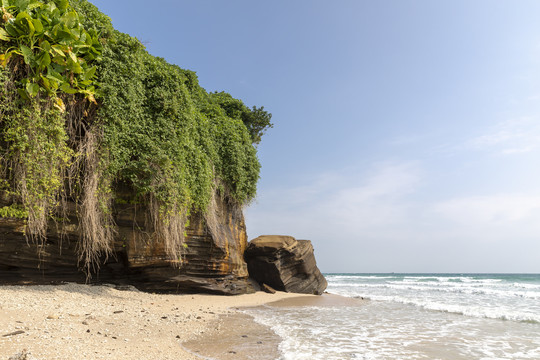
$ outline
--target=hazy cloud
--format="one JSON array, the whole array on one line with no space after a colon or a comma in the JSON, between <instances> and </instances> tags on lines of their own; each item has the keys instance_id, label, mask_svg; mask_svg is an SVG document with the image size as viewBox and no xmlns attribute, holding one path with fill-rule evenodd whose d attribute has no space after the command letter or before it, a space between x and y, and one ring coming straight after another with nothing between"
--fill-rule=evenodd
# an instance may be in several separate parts
<instances>
[{"instance_id":1,"label":"hazy cloud","mask_svg":"<svg viewBox=\"0 0 540 360\"><path fill-rule=\"evenodd\" d=\"M537 221L540 217L540 196L533 196L521 194L498 194L490 196L478 196L457 198L445 201L434 205L434 212L451 221L460 224L475 224L479 226L507 224L530 220Z\"/></svg>"},{"instance_id":2,"label":"hazy cloud","mask_svg":"<svg viewBox=\"0 0 540 360\"><path fill-rule=\"evenodd\" d=\"M302 186L280 189L273 189L262 194L258 202L264 206L254 205L247 210L247 217L250 222L250 233L251 237L264 233L283 233L288 232L296 236L306 237L314 233L329 233L339 227L340 233L349 236L362 230L375 231L381 227L386 229L389 225L403 221L407 214L405 197L414 191L421 182L420 169L416 163L390 164L376 164L370 171L353 174L349 173L327 173Z\"/></svg>"},{"instance_id":3,"label":"hazy cloud","mask_svg":"<svg viewBox=\"0 0 540 360\"><path fill-rule=\"evenodd\" d=\"M468 146L477 149L495 151L504 154L513 154L530 152L540 148L540 123L537 119L529 118L521 118L503 122L498 124L487 131L487 133L472 139L468 142Z\"/></svg>"}]
</instances>

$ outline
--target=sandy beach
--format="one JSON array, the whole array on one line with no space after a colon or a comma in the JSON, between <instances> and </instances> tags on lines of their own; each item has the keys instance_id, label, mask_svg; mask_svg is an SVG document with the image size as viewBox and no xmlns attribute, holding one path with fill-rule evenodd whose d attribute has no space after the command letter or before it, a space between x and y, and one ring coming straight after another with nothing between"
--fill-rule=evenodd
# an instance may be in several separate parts
<instances>
[{"instance_id":1,"label":"sandy beach","mask_svg":"<svg viewBox=\"0 0 540 360\"><path fill-rule=\"evenodd\" d=\"M91 286L75 284L52 286L0 286L0 360L7 359L24 351L29 354L26 358L43 360L56 359L205 359L209 358L262 359L261 350L271 359L276 357L279 338L267 328L252 321L250 317L240 312L238 308L257 306L270 302L301 297L312 298L317 296L282 293L270 294L261 292L237 296L191 295L168 295L144 293L132 288L118 290L111 286ZM206 338L213 346L201 346ZM252 358L251 348L258 351Z\"/></svg>"}]
</instances>

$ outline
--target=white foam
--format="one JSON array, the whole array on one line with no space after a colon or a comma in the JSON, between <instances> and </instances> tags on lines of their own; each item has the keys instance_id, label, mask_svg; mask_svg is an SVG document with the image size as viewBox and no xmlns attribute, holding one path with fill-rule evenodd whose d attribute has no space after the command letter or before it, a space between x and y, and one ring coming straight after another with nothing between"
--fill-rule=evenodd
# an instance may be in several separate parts
<instances>
[{"instance_id":1,"label":"white foam","mask_svg":"<svg viewBox=\"0 0 540 360\"><path fill-rule=\"evenodd\" d=\"M505 324L499 321L464 317L449 313L442 307L437 311L426 311L417 306L402 305L396 302L370 302L364 306L352 308L268 308L264 310L247 310L260 322L271 327L283 340L280 349L284 355L280 359L308 360L379 359L431 359L436 358L458 360L481 359L540 359L540 339L537 335L540 330L540 325L515 323ZM426 304L433 307L437 304ZM453 311L461 311L458 307Z\"/></svg>"}]
</instances>

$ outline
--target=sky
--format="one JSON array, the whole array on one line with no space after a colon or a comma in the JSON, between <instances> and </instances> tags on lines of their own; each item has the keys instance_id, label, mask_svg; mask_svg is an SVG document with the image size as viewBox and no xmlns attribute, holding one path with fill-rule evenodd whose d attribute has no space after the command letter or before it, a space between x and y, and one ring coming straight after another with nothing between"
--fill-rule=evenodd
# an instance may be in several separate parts
<instances>
[{"instance_id":1,"label":"sky","mask_svg":"<svg viewBox=\"0 0 540 360\"><path fill-rule=\"evenodd\" d=\"M400 0L371 1L355 0L275 0L269 1L223 0L90 0L111 18L116 28L140 39L152 54L197 73L201 85L208 91L226 91L250 106L264 106L273 116L274 127L267 132L257 150L262 166L257 198L245 211L249 239L265 234L282 234L313 241L317 262L322 272L494 272L540 273L540 26L538 1Z\"/></svg>"}]
</instances>

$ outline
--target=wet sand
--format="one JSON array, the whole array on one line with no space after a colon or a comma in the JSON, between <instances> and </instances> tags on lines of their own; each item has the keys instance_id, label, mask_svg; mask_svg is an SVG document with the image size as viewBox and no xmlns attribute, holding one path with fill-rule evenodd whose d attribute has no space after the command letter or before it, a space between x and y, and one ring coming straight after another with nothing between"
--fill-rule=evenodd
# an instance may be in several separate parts
<instances>
[{"instance_id":1,"label":"wet sand","mask_svg":"<svg viewBox=\"0 0 540 360\"><path fill-rule=\"evenodd\" d=\"M250 315L245 313L234 313L226 315L222 315L209 331L183 344L189 351L203 359L236 360L274 360L279 358L279 345L282 339L269 328L254 321ZM283 298L263 305L273 307L302 307L307 306L320 307L363 306L367 300L349 298L331 294L325 294L321 296L301 295L296 294L296 296ZM237 310L253 308L260 308L258 307L244 307Z\"/></svg>"}]
</instances>

